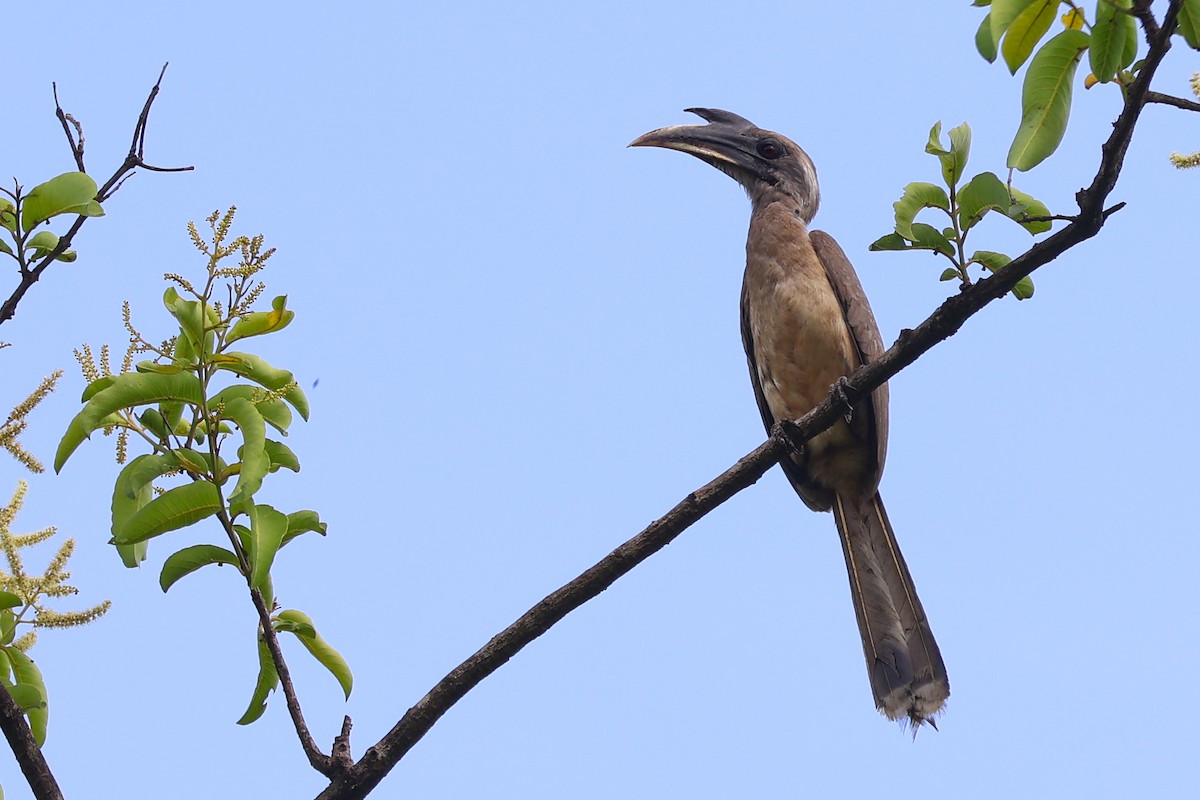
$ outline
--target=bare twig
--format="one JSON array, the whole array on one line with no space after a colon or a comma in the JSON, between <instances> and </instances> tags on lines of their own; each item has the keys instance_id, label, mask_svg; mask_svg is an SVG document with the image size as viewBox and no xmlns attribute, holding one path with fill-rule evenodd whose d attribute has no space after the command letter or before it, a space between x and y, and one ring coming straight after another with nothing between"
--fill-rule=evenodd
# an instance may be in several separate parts
<instances>
[{"instance_id":1,"label":"bare twig","mask_svg":"<svg viewBox=\"0 0 1200 800\"><path fill-rule=\"evenodd\" d=\"M355 765L318 795L318 800L357 800L366 796L403 757L458 700L527 645L575 609L596 596L728 498L752 484L793 447L823 431L839 420L843 404L831 396L791 426L777 426L769 439L720 476L687 497L665 515L569 583L552 593L444 677L375 745ZM1173 0L1161 28L1154 23L1150 49L1138 77L1129 88L1124 107L1108 140L1102 146L1101 164L1091 185L1077 194L1080 211L1063 229L1037 244L990 277L980 281L946 300L932 315L914 329L902 331L896 343L879 358L855 371L848 377L844 388L853 396L864 396L911 364L938 343L952 336L975 313L1013 289L1019 280L1100 231L1107 216L1123 207L1122 203L1105 210L1104 203L1116 184L1133 131L1146 100L1147 88L1170 45L1169 39L1182 0Z\"/></svg>"},{"instance_id":2,"label":"bare twig","mask_svg":"<svg viewBox=\"0 0 1200 800\"><path fill-rule=\"evenodd\" d=\"M1059 221L1075 222L1079 219L1078 215L1046 215L1042 216L1023 216L1016 220L1021 223ZM1127 204L1122 201L1103 211L1103 216L1105 219L1124 208Z\"/></svg>"},{"instance_id":3,"label":"bare twig","mask_svg":"<svg viewBox=\"0 0 1200 800\"><path fill-rule=\"evenodd\" d=\"M0 687L0 726L33 793L36 800L63 800L63 795L25 719L20 707L6 690Z\"/></svg>"},{"instance_id":4,"label":"bare twig","mask_svg":"<svg viewBox=\"0 0 1200 800\"><path fill-rule=\"evenodd\" d=\"M164 64L157 81L150 92L135 126L131 148L124 161L107 181L100 187L95 199L99 202L105 202L118 190L126 178L139 168L161 172L189 171L195 167L162 168L146 164L144 160L144 142L151 106L158 93L167 65ZM31 286L36 283L48 266L69 249L73 239L88 217L78 216L65 234L61 236L56 247L37 261L30 269L22 270L20 283L5 302L0 305L0 325L14 317L17 306ZM58 102L55 86L56 114L63 126L77 166L83 171L83 142L82 128L72 116L63 111ZM74 125L79 137L77 141L72 135L70 125Z\"/></svg>"},{"instance_id":5,"label":"bare twig","mask_svg":"<svg viewBox=\"0 0 1200 800\"><path fill-rule=\"evenodd\" d=\"M1148 91L1145 96L1145 103L1159 103L1175 107L1183 110L1200 112L1200 102L1190 100L1160 93L1158 92Z\"/></svg>"},{"instance_id":6,"label":"bare twig","mask_svg":"<svg viewBox=\"0 0 1200 800\"><path fill-rule=\"evenodd\" d=\"M56 83L52 82L52 91L56 106L56 114L62 126L79 172L87 172L84 163L85 139L81 124L69 113L64 112L58 99Z\"/></svg>"}]
</instances>

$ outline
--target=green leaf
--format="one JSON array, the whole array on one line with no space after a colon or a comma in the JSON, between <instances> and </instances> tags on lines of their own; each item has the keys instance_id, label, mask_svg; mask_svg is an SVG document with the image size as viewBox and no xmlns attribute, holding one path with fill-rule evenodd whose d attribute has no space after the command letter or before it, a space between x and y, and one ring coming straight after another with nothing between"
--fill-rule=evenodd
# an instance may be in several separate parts
<instances>
[{"instance_id":1,"label":"green leaf","mask_svg":"<svg viewBox=\"0 0 1200 800\"><path fill-rule=\"evenodd\" d=\"M943 149L940 141L941 123L939 120L932 128L924 151L940 158L943 180L948 188L954 188L963 175L969 157L971 142L971 129L965 122L949 131L950 150Z\"/></svg>"},{"instance_id":2,"label":"green leaf","mask_svg":"<svg viewBox=\"0 0 1200 800\"><path fill-rule=\"evenodd\" d=\"M994 42L1000 42L1002 38L1010 26L1025 9L1035 3L1040 3L1042 0L994 0L988 15L991 21L991 36Z\"/></svg>"},{"instance_id":3,"label":"green leaf","mask_svg":"<svg viewBox=\"0 0 1200 800\"><path fill-rule=\"evenodd\" d=\"M209 354L213 351L214 335L212 328L219 322L213 310L197 300L187 300L180 297L174 287L168 287L164 293L163 301L166 308L180 324L181 338L186 339L192 352L199 354Z\"/></svg>"},{"instance_id":4,"label":"green leaf","mask_svg":"<svg viewBox=\"0 0 1200 800\"><path fill-rule=\"evenodd\" d=\"M15 208L12 202L4 198L0 198L0 225L12 233L16 232L17 226Z\"/></svg>"},{"instance_id":5,"label":"green leaf","mask_svg":"<svg viewBox=\"0 0 1200 800\"><path fill-rule=\"evenodd\" d=\"M0 644L7 645L11 643L15 637L15 632L17 621L16 615L9 609L4 609L0 611Z\"/></svg>"},{"instance_id":6,"label":"green leaf","mask_svg":"<svg viewBox=\"0 0 1200 800\"><path fill-rule=\"evenodd\" d=\"M309 409L307 398L295 383L294 375L289 371L274 368L259 356L233 351L214 356L213 360L218 368L227 370L246 378L276 392L291 384L283 396L293 406L303 419L307 420Z\"/></svg>"},{"instance_id":7,"label":"green leaf","mask_svg":"<svg viewBox=\"0 0 1200 800\"><path fill-rule=\"evenodd\" d=\"M14 251L11 248L4 240L0 239L0 253L11 255L15 255ZM0 800L2 800L1 796Z\"/></svg>"},{"instance_id":8,"label":"green leaf","mask_svg":"<svg viewBox=\"0 0 1200 800\"><path fill-rule=\"evenodd\" d=\"M133 459L120 473L115 484L111 506L112 510L112 519L111 532L114 537L123 528L136 512L148 504L154 495L149 481L144 482L135 492L132 487L131 479L141 467L142 462L161 457L145 454ZM115 545L124 565L129 568L136 568L145 560L148 547L146 541L130 545Z\"/></svg>"},{"instance_id":9,"label":"green leaf","mask_svg":"<svg viewBox=\"0 0 1200 800\"><path fill-rule=\"evenodd\" d=\"M1200 0L1184 0L1177 18L1178 22L1177 32L1183 36L1188 45L1195 49L1200 49Z\"/></svg>"},{"instance_id":10,"label":"green leaf","mask_svg":"<svg viewBox=\"0 0 1200 800\"><path fill-rule=\"evenodd\" d=\"M321 522L316 511L308 510L302 510L287 515L287 531L281 543L281 547L305 532L316 532L323 536L327 535L327 523Z\"/></svg>"},{"instance_id":11,"label":"green leaf","mask_svg":"<svg viewBox=\"0 0 1200 800\"><path fill-rule=\"evenodd\" d=\"M1125 40L1122 46L1122 53L1119 64L1119 68L1123 70L1133 64L1138 52L1138 32L1136 24L1131 21L1130 24L1125 26L1126 30Z\"/></svg>"},{"instance_id":12,"label":"green leaf","mask_svg":"<svg viewBox=\"0 0 1200 800\"><path fill-rule=\"evenodd\" d=\"M59 244L59 237L55 234L49 231L41 231L29 238L26 244L27 247L48 252L54 249Z\"/></svg>"},{"instance_id":13,"label":"green leaf","mask_svg":"<svg viewBox=\"0 0 1200 800\"><path fill-rule=\"evenodd\" d=\"M979 222L988 211L996 210L1006 214L1010 206L1009 194L1003 182L992 172L984 172L973 177L958 193L959 218L961 229L965 232Z\"/></svg>"},{"instance_id":14,"label":"green leaf","mask_svg":"<svg viewBox=\"0 0 1200 800\"><path fill-rule=\"evenodd\" d=\"M898 234L893 232L880 237L867 248L871 251L892 251L912 249L910 243Z\"/></svg>"},{"instance_id":15,"label":"green leaf","mask_svg":"<svg viewBox=\"0 0 1200 800\"><path fill-rule=\"evenodd\" d=\"M270 463L269 471L273 473L282 467L295 472L300 472L300 464L296 455L290 448L280 442L267 439L264 444L264 448Z\"/></svg>"},{"instance_id":16,"label":"green leaf","mask_svg":"<svg viewBox=\"0 0 1200 800\"><path fill-rule=\"evenodd\" d=\"M914 223L912 226L913 240L907 240L895 233L889 234L877 240L869 246L869 250L874 251L919 250L932 250L953 257L954 250L947 237L931 226L923 223Z\"/></svg>"},{"instance_id":17,"label":"green leaf","mask_svg":"<svg viewBox=\"0 0 1200 800\"><path fill-rule=\"evenodd\" d=\"M994 274L1013 260L1005 254L991 251L976 251L967 263L978 263ZM1031 278L1027 276L1020 280L1011 292L1019 300L1028 299L1034 295L1034 286Z\"/></svg>"},{"instance_id":18,"label":"green leaf","mask_svg":"<svg viewBox=\"0 0 1200 800\"><path fill-rule=\"evenodd\" d=\"M1095 21L1092 28L1089 50L1089 62L1092 74L1102 83L1110 82L1115 76L1118 70L1132 62L1132 59L1122 64L1128 48L1128 34L1133 31L1136 46L1136 25L1130 12L1131 0L1098 0Z\"/></svg>"},{"instance_id":19,"label":"green leaf","mask_svg":"<svg viewBox=\"0 0 1200 800\"><path fill-rule=\"evenodd\" d=\"M241 432L244 442L239 451L241 462L238 482L228 502L233 505L249 502L254 493L261 487L262 481L270 467L270 460L265 450L265 421L255 405L247 400L236 398L224 404L222 416L236 424Z\"/></svg>"},{"instance_id":20,"label":"green leaf","mask_svg":"<svg viewBox=\"0 0 1200 800\"><path fill-rule=\"evenodd\" d=\"M26 243L26 247L32 250L32 254L35 259L39 259L53 251L59 244L60 239L57 235L49 231L40 231L29 239ZM57 256L55 260L67 262L74 262L78 256L74 251L65 251Z\"/></svg>"},{"instance_id":21,"label":"green leaf","mask_svg":"<svg viewBox=\"0 0 1200 800\"><path fill-rule=\"evenodd\" d=\"M1055 20L1060 0L1037 0L1022 11L1012 22L1004 39L1001 50L1006 64L1013 75L1029 56L1033 49L1050 28Z\"/></svg>"},{"instance_id":22,"label":"green leaf","mask_svg":"<svg viewBox=\"0 0 1200 800\"><path fill-rule=\"evenodd\" d=\"M1018 221L1021 226L1034 235L1051 230L1053 224L1049 221L1019 222L1022 216L1039 217L1050 216L1050 211L1046 205L1030 195L1010 186L1009 191L1013 199L1017 201L1017 205L1012 206L1007 213L1009 217Z\"/></svg>"},{"instance_id":23,"label":"green leaf","mask_svg":"<svg viewBox=\"0 0 1200 800\"><path fill-rule=\"evenodd\" d=\"M946 268L938 279L943 282L962 278L958 270L954 268Z\"/></svg>"},{"instance_id":24,"label":"green leaf","mask_svg":"<svg viewBox=\"0 0 1200 800\"><path fill-rule=\"evenodd\" d=\"M977 50L984 59L990 63L994 63L997 56L997 44L992 35L991 22L990 14L983 18L975 36L975 43Z\"/></svg>"},{"instance_id":25,"label":"green leaf","mask_svg":"<svg viewBox=\"0 0 1200 800\"><path fill-rule=\"evenodd\" d=\"M19 596L7 591L0 591L0 609L8 609L18 607L24 605L24 600Z\"/></svg>"},{"instance_id":26,"label":"green leaf","mask_svg":"<svg viewBox=\"0 0 1200 800\"><path fill-rule=\"evenodd\" d=\"M71 422L57 450L54 465L55 471L59 472L69 457L92 432L103 425L104 418L122 408L172 400L182 401L199 405L203 399L203 390L197 377L189 372L172 375L126 373L115 377L112 383L92 396Z\"/></svg>"},{"instance_id":27,"label":"green leaf","mask_svg":"<svg viewBox=\"0 0 1200 800\"><path fill-rule=\"evenodd\" d=\"M1022 95L1022 121L1008 155L1007 166L1026 172L1043 161L1056 150L1064 136L1070 112L1072 84L1076 69L1089 40L1088 34L1075 30L1065 30L1054 37L1043 46L1034 57L1026 73Z\"/></svg>"},{"instance_id":28,"label":"green leaf","mask_svg":"<svg viewBox=\"0 0 1200 800\"><path fill-rule=\"evenodd\" d=\"M313 632L312 636L303 635L297 630L291 630L315 658L332 673L342 687L346 700L351 695L353 679L347 663L340 654L326 643L315 630L311 618L297 610L290 609L279 612L276 616L278 620L296 625L308 626Z\"/></svg>"},{"instance_id":29,"label":"green leaf","mask_svg":"<svg viewBox=\"0 0 1200 800\"><path fill-rule=\"evenodd\" d=\"M29 720L31 731L38 745L42 746L45 742L48 722L47 693L42 673L33 660L25 653L14 647L5 647L5 653L11 662L14 676L18 686L27 686L36 691L40 701L32 705L21 704Z\"/></svg>"},{"instance_id":30,"label":"green leaf","mask_svg":"<svg viewBox=\"0 0 1200 800\"><path fill-rule=\"evenodd\" d=\"M135 370L140 373L169 374L176 374L186 369L182 366L174 363L167 364L148 360L143 360L138 362L135 366Z\"/></svg>"},{"instance_id":31,"label":"green leaf","mask_svg":"<svg viewBox=\"0 0 1200 800\"><path fill-rule=\"evenodd\" d=\"M288 521L285 515L269 505L260 504L252 507L249 555L252 570L251 585L255 588L263 589L268 578L273 561L287 531Z\"/></svg>"},{"instance_id":32,"label":"green leaf","mask_svg":"<svg viewBox=\"0 0 1200 800\"><path fill-rule=\"evenodd\" d=\"M953 257L955 249L944 235L931 226L923 223L913 223L912 230L914 235L913 248L931 250Z\"/></svg>"},{"instance_id":33,"label":"green leaf","mask_svg":"<svg viewBox=\"0 0 1200 800\"><path fill-rule=\"evenodd\" d=\"M167 439L169 433L166 423L161 414L157 409L147 409L138 416L138 420L144 428L154 435L157 440L164 443Z\"/></svg>"},{"instance_id":34,"label":"green leaf","mask_svg":"<svg viewBox=\"0 0 1200 800\"><path fill-rule=\"evenodd\" d=\"M85 403L101 391L113 385L116 381L116 376L105 376L89 383L82 394L81 401Z\"/></svg>"},{"instance_id":35,"label":"green leaf","mask_svg":"<svg viewBox=\"0 0 1200 800\"><path fill-rule=\"evenodd\" d=\"M294 312L286 309L286 296L278 296L272 300L272 312L253 312L239 318L224 340L227 345L239 339L268 333L281 330L289 324L294 317Z\"/></svg>"},{"instance_id":36,"label":"green leaf","mask_svg":"<svg viewBox=\"0 0 1200 800\"><path fill-rule=\"evenodd\" d=\"M291 411L282 400L275 398L267 400L267 393L264 389L244 384L236 384L225 388L212 397L209 402L209 407L214 409L236 398L244 399L254 404L265 421L285 436L292 421Z\"/></svg>"},{"instance_id":37,"label":"green leaf","mask_svg":"<svg viewBox=\"0 0 1200 800\"><path fill-rule=\"evenodd\" d=\"M164 593L181 578L209 564L231 565L240 570L236 555L227 549L213 545L202 544L184 548L168 557L163 564L159 581Z\"/></svg>"},{"instance_id":38,"label":"green leaf","mask_svg":"<svg viewBox=\"0 0 1200 800\"><path fill-rule=\"evenodd\" d=\"M279 685L279 677L269 650L261 633L258 640L259 671L257 681L248 708L237 722L238 725L248 725L260 718L265 711L267 696Z\"/></svg>"},{"instance_id":39,"label":"green leaf","mask_svg":"<svg viewBox=\"0 0 1200 800\"><path fill-rule=\"evenodd\" d=\"M35 687L29 684L17 683L12 686L6 687L13 699L21 708L22 712L28 713L44 708L46 704L44 695Z\"/></svg>"},{"instance_id":40,"label":"green leaf","mask_svg":"<svg viewBox=\"0 0 1200 800\"><path fill-rule=\"evenodd\" d=\"M901 199L894 203L896 233L910 241L914 240L913 219L923 208L934 207L948 211L950 206L948 197L944 189L931 183L915 182L905 186Z\"/></svg>"},{"instance_id":41,"label":"green leaf","mask_svg":"<svg viewBox=\"0 0 1200 800\"><path fill-rule=\"evenodd\" d=\"M273 621L273 626L277 632L289 632L301 637L307 637L311 638L316 636L316 630L310 622L298 622L289 620L277 619Z\"/></svg>"},{"instance_id":42,"label":"green leaf","mask_svg":"<svg viewBox=\"0 0 1200 800\"><path fill-rule=\"evenodd\" d=\"M85 216L100 216L104 214L102 207L94 200L99 188L91 177L81 172L67 172L35 187L24 198L22 208L22 227L27 232L41 222L60 214L73 213Z\"/></svg>"},{"instance_id":43,"label":"green leaf","mask_svg":"<svg viewBox=\"0 0 1200 800\"><path fill-rule=\"evenodd\" d=\"M967 263L977 263L992 272L996 272L1011 262L1011 258L1004 254L992 251L981 250L974 252Z\"/></svg>"},{"instance_id":44,"label":"green leaf","mask_svg":"<svg viewBox=\"0 0 1200 800\"><path fill-rule=\"evenodd\" d=\"M137 511L115 535L115 544L131 544L143 541L170 531L186 527L213 515L223 507L217 487L208 481L196 481L168 490Z\"/></svg>"}]
</instances>

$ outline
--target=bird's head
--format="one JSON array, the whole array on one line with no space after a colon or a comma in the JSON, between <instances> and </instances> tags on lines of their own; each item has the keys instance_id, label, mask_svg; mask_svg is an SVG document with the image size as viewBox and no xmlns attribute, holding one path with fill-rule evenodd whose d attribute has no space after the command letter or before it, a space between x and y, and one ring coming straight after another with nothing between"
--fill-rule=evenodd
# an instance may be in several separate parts
<instances>
[{"instance_id":1,"label":"bird's head","mask_svg":"<svg viewBox=\"0 0 1200 800\"><path fill-rule=\"evenodd\" d=\"M709 124L672 126L658 129L636 138L629 146L652 146L673 149L692 154L734 178L742 185L755 204L776 200L782 195L795 201L799 215L808 223L815 216L819 202L819 188L814 164L806 153L796 144L782 135L759 128L748 120L733 113L717 109L689 108L688 112L697 114Z\"/></svg>"}]
</instances>

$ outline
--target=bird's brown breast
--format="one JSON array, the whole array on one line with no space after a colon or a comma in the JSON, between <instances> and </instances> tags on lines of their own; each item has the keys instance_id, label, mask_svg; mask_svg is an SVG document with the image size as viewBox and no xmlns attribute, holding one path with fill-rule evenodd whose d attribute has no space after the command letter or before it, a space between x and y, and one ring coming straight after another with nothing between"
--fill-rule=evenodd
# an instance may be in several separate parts
<instances>
[{"instance_id":1,"label":"bird's brown breast","mask_svg":"<svg viewBox=\"0 0 1200 800\"><path fill-rule=\"evenodd\" d=\"M783 203L773 203L755 211L748 239L745 297L753 349L752 358L763 397L775 420L800 418L827 397L834 382L860 365L860 358L842 308L808 236L806 225ZM872 449L859 432L841 421L809 442L804 467L812 479L830 489L859 484L870 470Z\"/></svg>"}]
</instances>

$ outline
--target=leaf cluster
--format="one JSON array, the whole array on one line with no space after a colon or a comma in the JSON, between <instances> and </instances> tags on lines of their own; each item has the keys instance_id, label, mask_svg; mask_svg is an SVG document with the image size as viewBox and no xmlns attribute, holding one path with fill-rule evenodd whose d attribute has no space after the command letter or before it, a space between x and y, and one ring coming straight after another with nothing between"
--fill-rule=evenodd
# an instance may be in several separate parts
<instances>
[{"instance_id":1,"label":"leaf cluster","mask_svg":"<svg viewBox=\"0 0 1200 800\"><path fill-rule=\"evenodd\" d=\"M1132 0L1096 0L1091 18L1072 0L976 0L971 5L989 8L975 35L976 50L990 63L1000 57L1013 75L1029 60L1023 84L1021 120L1008 154L1007 167L1023 171L1031 170L1055 152L1063 140L1070 114L1073 86L1078 66L1086 53L1090 71L1084 82L1085 89L1098 84L1115 83L1123 92L1133 82L1143 64L1138 60L1139 40ZM1176 31L1192 48L1200 48L1200 0L1183 0ZM1058 20L1062 29L1043 43Z\"/></svg>"},{"instance_id":2,"label":"leaf cluster","mask_svg":"<svg viewBox=\"0 0 1200 800\"><path fill-rule=\"evenodd\" d=\"M209 565L231 565L262 598L267 609L276 608L270 570L278 551L305 532L327 533L315 510L286 513L254 499L268 476L282 469L299 472L299 458L283 441L295 414L307 420L310 407L292 372L277 368L256 354L233 349L247 340L284 330L295 318L285 296L274 297L268 309L256 310L255 303L266 287L256 277L275 250L264 250L262 236L229 238L235 209L208 217L212 241L203 240L193 224L188 227L193 243L209 259L205 283L198 287L179 275L169 274L163 304L178 332L160 345L150 343L125 319L131 334L131 352L151 352L155 358L140 361L116 375L81 356L89 383L82 395L83 406L68 426L56 452L54 467L59 472L76 449L97 430L117 430L144 443L149 451L130 460L118 474L112 497L111 542L125 565L133 568L146 559L149 540L215 517L221 525L229 542L185 547L164 560L159 583L165 592L183 577ZM321 639L310 623L298 626L291 616L300 612L279 612L270 619L275 630L293 633L341 683L348 696L351 678L346 662ZM245 722L261 714L265 693L256 692ZM269 657L261 668L276 674ZM222 287L224 302L215 298Z\"/></svg>"},{"instance_id":3,"label":"leaf cluster","mask_svg":"<svg viewBox=\"0 0 1200 800\"><path fill-rule=\"evenodd\" d=\"M905 187L901 198L893 206L895 214L895 230L872 243L870 250L922 250L931 251L948 259L952 266L941 272L941 281L959 279L963 286L971 285L969 266L976 264L993 273L1012 261L1008 255L990 250L978 250L966 257L967 234L989 213L996 212L1014 221L1034 235L1048 231L1051 223L1040 218L1050 216L1046 206L1031 196L1002 181L993 172L982 172L963 183L971 145L971 129L965 122L948 132L948 147L942 143L942 124L939 120L931 129L925 151L939 159L944 187L930 182L913 182ZM916 221L917 214L928 208L940 210L948 217L949 225L940 229L927 223ZM1032 280L1026 276L1011 292L1019 299L1027 299L1035 293Z\"/></svg>"},{"instance_id":4,"label":"leaf cluster","mask_svg":"<svg viewBox=\"0 0 1200 800\"><path fill-rule=\"evenodd\" d=\"M74 171L62 174L25 192L19 183L12 190L0 189L0 228L6 233L0 236L0 252L15 259L23 273L28 271L34 262L53 252L59 245L59 236L48 230L34 230L54 217L68 214L86 217L101 216L105 213L97 199L98 187L95 181L84 172ZM68 250L55 257L58 261L73 262L77 257L76 251Z\"/></svg>"}]
</instances>

